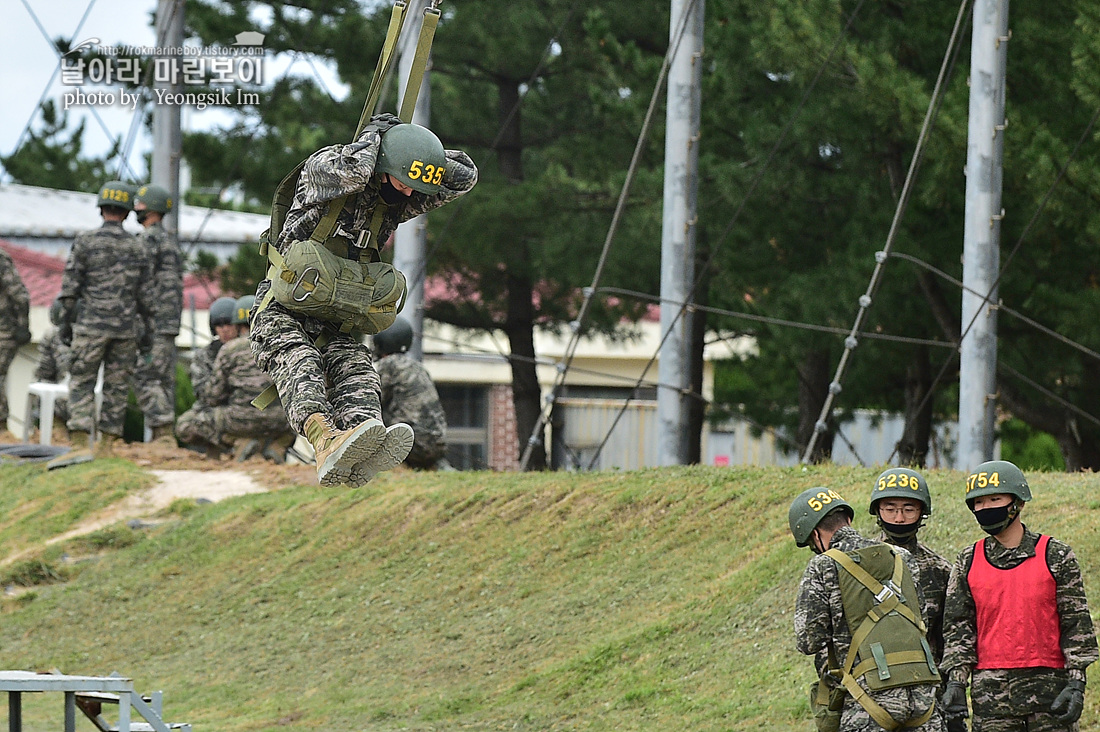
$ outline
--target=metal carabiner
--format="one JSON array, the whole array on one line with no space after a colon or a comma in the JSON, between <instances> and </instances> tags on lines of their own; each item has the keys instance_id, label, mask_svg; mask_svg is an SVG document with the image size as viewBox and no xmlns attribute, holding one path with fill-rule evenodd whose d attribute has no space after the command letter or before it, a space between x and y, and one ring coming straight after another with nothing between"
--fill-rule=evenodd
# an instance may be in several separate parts
<instances>
[{"instance_id":1,"label":"metal carabiner","mask_svg":"<svg viewBox=\"0 0 1100 732\"><path fill-rule=\"evenodd\" d=\"M296 302L304 302L307 298L313 294L313 290L315 290L320 278L320 273L318 269L314 267L309 267L304 270L302 274L294 284L292 291L292 299ZM310 285L313 289L307 290L303 296L297 297L293 295L303 284L306 276L312 270L315 275Z\"/></svg>"}]
</instances>

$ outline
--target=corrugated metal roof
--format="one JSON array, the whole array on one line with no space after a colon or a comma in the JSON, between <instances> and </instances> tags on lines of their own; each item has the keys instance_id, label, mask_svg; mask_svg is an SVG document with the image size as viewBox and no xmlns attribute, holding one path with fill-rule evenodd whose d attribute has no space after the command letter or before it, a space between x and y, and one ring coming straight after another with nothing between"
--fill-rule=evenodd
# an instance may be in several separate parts
<instances>
[{"instance_id":1,"label":"corrugated metal roof","mask_svg":"<svg viewBox=\"0 0 1100 732\"><path fill-rule=\"evenodd\" d=\"M2 184L0 188L0 238L24 237L71 238L81 232L100 227L102 222L96 204L96 194L60 190L17 184ZM267 228L269 219L268 215L205 208L183 205L180 212L178 231L180 242L238 243L255 242L263 230Z\"/></svg>"}]
</instances>

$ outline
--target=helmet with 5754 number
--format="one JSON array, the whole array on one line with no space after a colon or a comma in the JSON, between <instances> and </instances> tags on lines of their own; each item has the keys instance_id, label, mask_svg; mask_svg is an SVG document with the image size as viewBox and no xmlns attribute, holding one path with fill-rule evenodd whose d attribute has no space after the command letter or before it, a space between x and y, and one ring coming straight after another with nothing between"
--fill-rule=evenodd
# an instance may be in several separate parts
<instances>
[{"instance_id":1,"label":"helmet with 5754 number","mask_svg":"<svg viewBox=\"0 0 1100 732\"><path fill-rule=\"evenodd\" d=\"M798 547L809 546L810 538L814 530L825 516L838 509L844 510L850 519L854 519L854 509L834 490L823 487L814 487L804 491L795 498L789 509L789 527Z\"/></svg>"},{"instance_id":2,"label":"helmet with 5754 number","mask_svg":"<svg viewBox=\"0 0 1100 732\"><path fill-rule=\"evenodd\" d=\"M979 497L997 494L1006 494L1011 495L1024 502L1030 501L1032 496L1027 480L1020 469L1011 462L1000 460L986 462L976 467L967 478L965 499L968 506L973 510L974 500Z\"/></svg>"},{"instance_id":3,"label":"helmet with 5754 number","mask_svg":"<svg viewBox=\"0 0 1100 732\"><path fill-rule=\"evenodd\" d=\"M251 294L240 297L236 300L234 314L231 324L238 325L248 325L250 312L255 302L255 296Z\"/></svg>"},{"instance_id":4,"label":"helmet with 5754 number","mask_svg":"<svg viewBox=\"0 0 1100 732\"><path fill-rule=\"evenodd\" d=\"M919 473L908 468L896 467L887 470L880 474L872 488L870 500L869 511L872 515L877 515L877 502L883 499L890 498L915 499L923 504L923 515L929 516L932 510L930 494L926 481Z\"/></svg>"},{"instance_id":5,"label":"helmet with 5754 number","mask_svg":"<svg viewBox=\"0 0 1100 732\"><path fill-rule=\"evenodd\" d=\"M388 130L382 137L376 171L380 173L386 173L418 192L431 195L437 193L440 189L446 168L446 155L442 144L435 134L426 128L416 124L399 124Z\"/></svg>"},{"instance_id":6,"label":"helmet with 5754 number","mask_svg":"<svg viewBox=\"0 0 1100 732\"><path fill-rule=\"evenodd\" d=\"M111 206L129 211L133 211L135 188L130 184L123 181L113 180L103 184L99 190L96 205L98 207Z\"/></svg>"},{"instance_id":7,"label":"helmet with 5754 number","mask_svg":"<svg viewBox=\"0 0 1100 732\"><path fill-rule=\"evenodd\" d=\"M135 197L135 204L143 204L146 210L163 213L167 213L171 211L173 206L169 191L159 185L151 184L146 184L138 188Z\"/></svg>"},{"instance_id":8,"label":"helmet with 5754 number","mask_svg":"<svg viewBox=\"0 0 1100 732\"><path fill-rule=\"evenodd\" d=\"M236 311L236 307L237 299L230 297L220 297L212 302L209 309L209 325L212 333L217 326L233 324Z\"/></svg>"}]
</instances>

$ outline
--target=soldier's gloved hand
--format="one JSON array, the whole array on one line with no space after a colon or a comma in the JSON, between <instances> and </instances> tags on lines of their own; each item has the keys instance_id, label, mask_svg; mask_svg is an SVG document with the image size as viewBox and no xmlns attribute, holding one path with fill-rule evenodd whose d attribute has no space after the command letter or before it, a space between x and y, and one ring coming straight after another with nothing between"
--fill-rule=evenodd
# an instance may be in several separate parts
<instances>
[{"instance_id":1,"label":"soldier's gloved hand","mask_svg":"<svg viewBox=\"0 0 1100 732\"><path fill-rule=\"evenodd\" d=\"M31 341L31 333L28 327L24 325L15 331L14 336L17 345L25 345Z\"/></svg>"},{"instance_id":2,"label":"soldier's gloved hand","mask_svg":"<svg viewBox=\"0 0 1100 732\"><path fill-rule=\"evenodd\" d=\"M1059 722L1066 724L1072 724L1078 721L1083 709L1085 682L1080 680L1070 680L1056 698L1051 707L1051 712Z\"/></svg>"},{"instance_id":3,"label":"soldier's gloved hand","mask_svg":"<svg viewBox=\"0 0 1100 732\"><path fill-rule=\"evenodd\" d=\"M949 681L941 699L941 706L944 716L950 719L956 718L960 719L964 719L968 717L968 711L966 699L966 684L960 681Z\"/></svg>"},{"instance_id":4,"label":"soldier's gloved hand","mask_svg":"<svg viewBox=\"0 0 1100 732\"><path fill-rule=\"evenodd\" d=\"M155 333L152 329L146 328L142 333L138 343L139 351L143 358L148 362L151 358L155 340Z\"/></svg>"},{"instance_id":5,"label":"soldier's gloved hand","mask_svg":"<svg viewBox=\"0 0 1100 732\"><path fill-rule=\"evenodd\" d=\"M969 732L967 724L966 717L962 716L955 716L946 719L946 732Z\"/></svg>"},{"instance_id":6,"label":"soldier's gloved hand","mask_svg":"<svg viewBox=\"0 0 1100 732\"><path fill-rule=\"evenodd\" d=\"M71 346L73 334L71 324L63 323L58 326L58 336L61 343L67 347Z\"/></svg>"}]
</instances>

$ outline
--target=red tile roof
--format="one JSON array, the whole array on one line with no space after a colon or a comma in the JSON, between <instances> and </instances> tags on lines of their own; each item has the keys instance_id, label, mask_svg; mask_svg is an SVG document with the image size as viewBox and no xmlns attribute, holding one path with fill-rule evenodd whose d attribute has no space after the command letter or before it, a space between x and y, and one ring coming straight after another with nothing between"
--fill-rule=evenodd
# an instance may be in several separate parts
<instances>
[{"instance_id":1,"label":"red tile roof","mask_svg":"<svg viewBox=\"0 0 1100 732\"><path fill-rule=\"evenodd\" d=\"M0 239L0 247L10 255L28 290L32 306L49 307L60 291L65 259L15 245ZM207 310L211 302L223 294L218 282L205 279L191 273L185 273L183 300L185 309L191 307L191 297L194 297L196 309Z\"/></svg>"}]
</instances>

